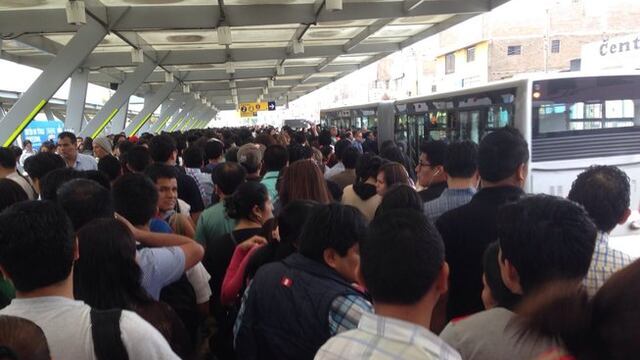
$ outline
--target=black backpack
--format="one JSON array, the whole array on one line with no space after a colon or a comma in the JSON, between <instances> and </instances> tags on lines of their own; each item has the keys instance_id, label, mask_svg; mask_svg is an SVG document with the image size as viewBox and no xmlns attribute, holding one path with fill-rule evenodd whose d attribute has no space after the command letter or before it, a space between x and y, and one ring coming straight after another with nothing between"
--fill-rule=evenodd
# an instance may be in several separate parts
<instances>
[{"instance_id":1,"label":"black backpack","mask_svg":"<svg viewBox=\"0 0 640 360\"><path fill-rule=\"evenodd\" d=\"M122 341L120 326L121 309L100 310L92 309L90 313L92 328L92 336L94 344L95 355L98 360L129 360L127 351Z\"/></svg>"}]
</instances>

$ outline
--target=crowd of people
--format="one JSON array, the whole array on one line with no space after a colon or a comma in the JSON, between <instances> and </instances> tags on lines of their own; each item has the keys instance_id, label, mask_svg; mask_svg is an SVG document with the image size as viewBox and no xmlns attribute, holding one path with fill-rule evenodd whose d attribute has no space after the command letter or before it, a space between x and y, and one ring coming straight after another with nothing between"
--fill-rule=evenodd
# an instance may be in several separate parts
<instances>
[{"instance_id":1,"label":"crowd of people","mask_svg":"<svg viewBox=\"0 0 640 360\"><path fill-rule=\"evenodd\" d=\"M523 192L528 176L529 146L517 129L506 127L490 132L478 144L471 142L424 141L418 159L411 159L402 145L389 140L378 145L373 131L329 128L296 131L290 128L255 127L195 130L127 138L124 134L82 139L67 131L34 151L31 143L0 149L0 359L454 359L632 359L638 351L636 323L640 320L640 262L608 245L609 232L630 217L630 181L626 174L615 166L590 166L575 179L567 199Z\"/></svg>"}]
</instances>

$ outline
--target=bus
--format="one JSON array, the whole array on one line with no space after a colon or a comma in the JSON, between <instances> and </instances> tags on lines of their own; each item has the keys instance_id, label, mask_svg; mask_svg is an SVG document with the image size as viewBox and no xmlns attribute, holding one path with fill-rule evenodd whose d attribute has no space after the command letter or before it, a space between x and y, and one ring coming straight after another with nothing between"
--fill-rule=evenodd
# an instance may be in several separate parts
<instances>
[{"instance_id":1,"label":"bus","mask_svg":"<svg viewBox=\"0 0 640 360\"><path fill-rule=\"evenodd\" d=\"M509 125L519 129L529 144L530 151L529 176L525 191L532 193L543 193L566 197L573 181L580 172L595 164L617 166L628 174L631 184L631 207L636 210L640 203L638 184L640 180L640 72L596 74L564 73L522 77L456 91L394 101L323 110L320 116L322 125L343 128L357 128L363 125L363 118L375 119L379 141L392 140L405 143L408 155L417 160L420 144L426 140L442 140L449 141L470 140L478 142L488 133L503 126ZM637 218L625 227L626 231L640 234Z\"/></svg>"}]
</instances>

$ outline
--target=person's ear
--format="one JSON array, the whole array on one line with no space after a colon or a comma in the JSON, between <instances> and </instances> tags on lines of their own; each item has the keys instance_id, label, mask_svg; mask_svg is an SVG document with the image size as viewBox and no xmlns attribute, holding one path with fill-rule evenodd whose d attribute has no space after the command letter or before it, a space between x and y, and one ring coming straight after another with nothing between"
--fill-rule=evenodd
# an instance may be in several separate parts
<instances>
[{"instance_id":1,"label":"person's ear","mask_svg":"<svg viewBox=\"0 0 640 360\"><path fill-rule=\"evenodd\" d=\"M435 289L437 290L438 295L440 295L445 294L448 290L449 272L450 274L449 266L447 262L445 261L441 267L440 271L436 279Z\"/></svg>"},{"instance_id":2,"label":"person's ear","mask_svg":"<svg viewBox=\"0 0 640 360\"><path fill-rule=\"evenodd\" d=\"M338 261L339 255L335 250L331 248L328 248L324 250L323 254L323 258L326 264L330 267L334 269L336 269Z\"/></svg>"},{"instance_id":3,"label":"person's ear","mask_svg":"<svg viewBox=\"0 0 640 360\"><path fill-rule=\"evenodd\" d=\"M510 263L508 259L502 257L501 250L498 258L501 276L503 282L508 289L513 293L522 295L523 293L522 287L520 283L520 278L517 269Z\"/></svg>"},{"instance_id":4,"label":"person's ear","mask_svg":"<svg viewBox=\"0 0 640 360\"><path fill-rule=\"evenodd\" d=\"M527 177L528 171L528 165L525 163L521 163L517 170L517 180L522 183L524 183Z\"/></svg>"},{"instance_id":5,"label":"person's ear","mask_svg":"<svg viewBox=\"0 0 640 360\"><path fill-rule=\"evenodd\" d=\"M618 224L622 225L622 224L626 223L626 222L630 216L632 212L631 209L627 208L622 216L618 222Z\"/></svg>"}]
</instances>

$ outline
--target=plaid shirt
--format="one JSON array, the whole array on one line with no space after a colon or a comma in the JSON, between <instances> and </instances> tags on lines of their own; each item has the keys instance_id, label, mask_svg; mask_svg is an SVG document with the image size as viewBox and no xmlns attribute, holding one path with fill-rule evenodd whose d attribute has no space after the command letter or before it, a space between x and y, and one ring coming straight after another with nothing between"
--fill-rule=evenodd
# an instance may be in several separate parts
<instances>
[{"instance_id":1,"label":"plaid shirt","mask_svg":"<svg viewBox=\"0 0 640 360\"><path fill-rule=\"evenodd\" d=\"M426 202L424 205L424 213L431 221L435 222L439 216L446 212L466 204L470 202L473 196L476 192L475 188L457 189L452 189L446 188L439 197L431 201Z\"/></svg>"},{"instance_id":2,"label":"plaid shirt","mask_svg":"<svg viewBox=\"0 0 640 360\"><path fill-rule=\"evenodd\" d=\"M339 296L332 302L329 314L329 329L332 336L345 331L357 328L359 321L364 313L372 313L373 311L372 305L368 301L361 297L356 295L349 295L345 296Z\"/></svg>"},{"instance_id":3,"label":"plaid shirt","mask_svg":"<svg viewBox=\"0 0 640 360\"><path fill-rule=\"evenodd\" d=\"M617 271L630 264L632 260L630 256L620 251L610 248L608 244L608 234L603 232L599 232L591 264L587 275L583 283L592 297L611 275Z\"/></svg>"},{"instance_id":4,"label":"plaid shirt","mask_svg":"<svg viewBox=\"0 0 640 360\"><path fill-rule=\"evenodd\" d=\"M363 314L357 329L345 332L332 338L321 347L315 358L316 360L369 359L396 359L457 360L461 359L460 354L442 340L425 328L417 325L396 319L369 314Z\"/></svg>"}]
</instances>

